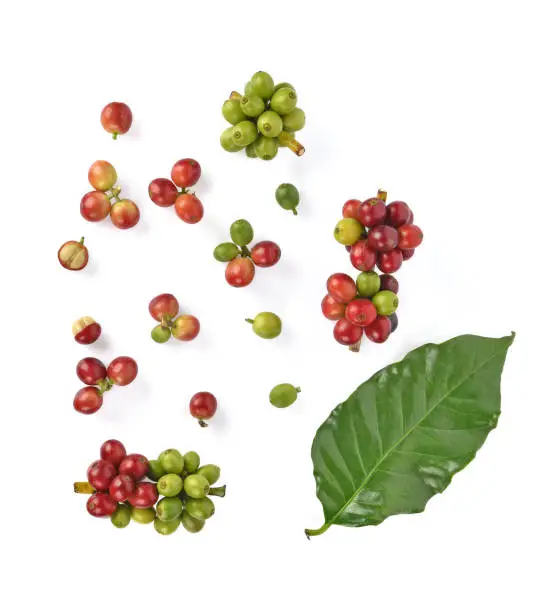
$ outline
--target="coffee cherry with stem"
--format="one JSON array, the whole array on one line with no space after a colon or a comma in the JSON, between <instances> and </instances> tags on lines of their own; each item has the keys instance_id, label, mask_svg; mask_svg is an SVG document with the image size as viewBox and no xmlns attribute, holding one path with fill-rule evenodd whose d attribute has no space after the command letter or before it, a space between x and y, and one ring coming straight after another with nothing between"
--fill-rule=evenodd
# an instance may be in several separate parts
<instances>
[{"instance_id":1,"label":"coffee cherry with stem","mask_svg":"<svg viewBox=\"0 0 560 612\"><path fill-rule=\"evenodd\" d=\"M127 454L124 446L119 440L111 439L103 443L100 449L100 458L111 463L117 468Z\"/></svg>"},{"instance_id":2,"label":"coffee cherry with stem","mask_svg":"<svg viewBox=\"0 0 560 612\"><path fill-rule=\"evenodd\" d=\"M408 250L417 248L421 243L423 239L423 235L422 231L418 226L411 224L408 224L398 227L398 244L399 248Z\"/></svg>"},{"instance_id":3,"label":"coffee cherry with stem","mask_svg":"<svg viewBox=\"0 0 560 612\"><path fill-rule=\"evenodd\" d=\"M74 398L73 405L75 410L83 414L92 414L98 411L101 407L103 403L103 399L102 394L96 386L87 386L78 391Z\"/></svg>"},{"instance_id":4,"label":"coffee cherry with stem","mask_svg":"<svg viewBox=\"0 0 560 612\"><path fill-rule=\"evenodd\" d=\"M387 290L397 294L399 290L399 284L396 278L390 274L384 274L380 276L380 290Z\"/></svg>"},{"instance_id":5,"label":"coffee cherry with stem","mask_svg":"<svg viewBox=\"0 0 560 612\"><path fill-rule=\"evenodd\" d=\"M397 295L391 291L383 290L379 292L372 298L372 302L380 316L389 316L397 310L399 302L399 299Z\"/></svg>"},{"instance_id":6,"label":"coffee cherry with stem","mask_svg":"<svg viewBox=\"0 0 560 612\"><path fill-rule=\"evenodd\" d=\"M280 318L275 314L271 312L262 312L257 314L254 319L246 319L246 322L250 323L255 334L264 339L273 339L279 336L282 330L282 323Z\"/></svg>"},{"instance_id":7,"label":"coffee cherry with stem","mask_svg":"<svg viewBox=\"0 0 560 612\"><path fill-rule=\"evenodd\" d=\"M278 408L286 408L293 404L297 399L298 395L301 391L300 388L288 383L284 383L275 386L271 391L269 395L269 400L272 405Z\"/></svg>"},{"instance_id":8,"label":"coffee cherry with stem","mask_svg":"<svg viewBox=\"0 0 560 612\"><path fill-rule=\"evenodd\" d=\"M169 327L162 325L157 325L152 329L151 334L152 339L157 343L165 343L170 339L171 335L171 330Z\"/></svg>"},{"instance_id":9,"label":"coffee cherry with stem","mask_svg":"<svg viewBox=\"0 0 560 612\"><path fill-rule=\"evenodd\" d=\"M355 282L349 275L342 273L335 273L328 278L326 285L328 294L337 301L343 304L346 304L356 297L357 289Z\"/></svg>"},{"instance_id":10,"label":"coffee cherry with stem","mask_svg":"<svg viewBox=\"0 0 560 612\"><path fill-rule=\"evenodd\" d=\"M117 474L117 470L113 464L107 461L101 459L95 461L88 467L87 474L87 479L90 485L97 491L107 491Z\"/></svg>"},{"instance_id":11,"label":"coffee cherry with stem","mask_svg":"<svg viewBox=\"0 0 560 612\"><path fill-rule=\"evenodd\" d=\"M265 268L275 265L279 260L281 256L281 249L277 244L271 241L261 241L253 246L250 252L251 258L253 262L256 266Z\"/></svg>"},{"instance_id":12,"label":"coffee cherry with stem","mask_svg":"<svg viewBox=\"0 0 560 612\"><path fill-rule=\"evenodd\" d=\"M113 135L113 139L116 139L118 135L124 134L128 132L132 123L132 113L129 107L125 103L119 102L112 102L104 107L101 114L101 123L104 129Z\"/></svg>"},{"instance_id":13,"label":"coffee cherry with stem","mask_svg":"<svg viewBox=\"0 0 560 612\"><path fill-rule=\"evenodd\" d=\"M60 264L66 269L72 271L78 271L85 268L89 259L89 253L87 248L84 244L84 237L79 241L69 241L63 244L58 251L58 259Z\"/></svg>"},{"instance_id":14,"label":"coffee cherry with stem","mask_svg":"<svg viewBox=\"0 0 560 612\"><path fill-rule=\"evenodd\" d=\"M228 242L219 244L214 250L213 254L215 259L218 261L226 263L233 260L241 254L241 252L237 245Z\"/></svg>"},{"instance_id":15,"label":"coffee cherry with stem","mask_svg":"<svg viewBox=\"0 0 560 612\"><path fill-rule=\"evenodd\" d=\"M111 203L109 197L102 191L91 191L84 195L80 203L80 213L84 219L90 222L99 222L106 218L110 214L111 208Z\"/></svg>"},{"instance_id":16,"label":"coffee cherry with stem","mask_svg":"<svg viewBox=\"0 0 560 612\"><path fill-rule=\"evenodd\" d=\"M389 318L384 316L378 316L373 322L373 323L364 329L365 333L368 339L375 343L382 343L387 340L391 332L391 323Z\"/></svg>"},{"instance_id":17,"label":"coffee cherry with stem","mask_svg":"<svg viewBox=\"0 0 560 612\"><path fill-rule=\"evenodd\" d=\"M352 347L355 352L359 349L359 345L363 332L362 328L352 323L346 318L338 321L335 325L333 332L335 340L341 344Z\"/></svg>"},{"instance_id":18,"label":"coffee cherry with stem","mask_svg":"<svg viewBox=\"0 0 560 612\"><path fill-rule=\"evenodd\" d=\"M364 240L360 240L352 245L350 252L350 261L355 268L363 272L373 270L376 262L376 252L369 247L368 241Z\"/></svg>"},{"instance_id":19,"label":"coffee cherry with stem","mask_svg":"<svg viewBox=\"0 0 560 612\"><path fill-rule=\"evenodd\" d=\"M354 199L350 199L343 205L342 212L343 218L349 218L358 219L358 215L359 209L362 203L360 200Z\"/></svg>"},{"instance_id":20,"label":"coffee cherry with stem","mask_svg":"<svg viewBox=\"0 0 560 612\"><path fill-rule=\"evenodd\" d=\"M386 216L386 207L385 203L386 197L386 192L378 191L377 197L365 200L361 205L358 212L358 219L364 226L369 228L383 223Z\"/></svg>"},{"instance_id":21,"label":"coffee cherry with stem","mask_svg":"<svg viewBox=\"0 0 560 612\"><path fill-rule=\"evenodd\" d=\"M411 222L412 211L405 202L399 201L394 201L387 206L386 217L386 223L392 227L397 228L403 225Z\"/></svg>"},{"instance_id":22,"label":"coffee cherry with stem","mask_svg":"<svg viewBox=\"0 0 560 612\"><path fill-rule=\"evenodd\" d=\"M101 492L96 492L89 497L86 503L86 507L89 514L95 517L106 517L111 515L117 508L117 504L107 493Z\"/></svg>"},{"instance_id":23,"label":"coffee cherry with stem","mask_svg":"<svg viewBox=\"0 0 560 612\"><path fill-rule=\"evenodd\" d=\"M255 268L252 260L247 257L238 257L228 263L225 273L225 277L228 284L234 287L245 287L251 283L255 274Z\"/></svg>"},{"instance_id":24,"label":"coffee cherry with stem","mask_svg":"<svg viewBox=\"0 0 560 612\"><path fill-rule=\"evenodd\" d=\"M326 295L321 302L321 306L322 312L325 317L330 320L338 320L344 317L346 309L346 305L337 301L330 295Z\"/></svg>"},{"instance_id":25,"label":"coffee cherry with stem","mask_svg":"<svg viewBox=\"0 0 560 612\"><path fill-rule=\"evenodd\" d=\"M100 337L102 328L93 318L85 316L75 321L72 325L72 331L75 341L81 344L85 345L94 343Z\"/></svg>"},{"instance_id":26,"label":"coffee cherry with stem","mask_svg":"<svg viewBox=\"0 0 560 612\"><path fill-rule=\"evenodd\" d=\"M189 409L191 416L197 419L201 427L207 427L208 425L207 421L213 417L217 410L217 399L211 392L197 392L191 399L189 403Z\"/></svg>"},{"instance_id":27,"label":"coffee cherry with stem","mask_svg":"<svg viewBox=\"0 0 560 612\"><path fill-rule=\"evenodd\" d=\"M148 190L150 199L157 205L161 207L169 207L174 205L179 193L173 182L165 178L156 178L150 182Z\"/></svg>"},{"instance_id":28,"label":"coffee cherry with stem","mask_svg":"<svg viewBox=\"0 0 560 612\"><path fill-rule=\"evenodd\" d=\"M76 372L79 379L86 385L94 385L99 384L107 377L107 370L104 364L99 359L91 357L86 357L79 361L76 368Z\"/></svg>"},{"instance_id":29,"label":"coffee cherry with stem","mask_svg":"<svg viewBox=\"0 0 560 612\"><path fill-rule=\"evenodd\" d=\"M351 301L346 307L345 318L352 323L360 327L366 327L372 323L377 316L377 312L376 307L371 300L364 298L358 298Z\"/></svg>"},{"instance_id":30,"label":"coffee cherry with stem","mask_svg":"<svg viewBox=\"0 0 560 612\"><path fill-rule=\"evenodd\" d=\"M161 323L168 324L176 317L179 311L179 303L176 297L169 293L164 293L158 295L151 300L149 304L149 311L152 318Z\"/></svg>"},{"instance_id":31,"label":"coffee cherry with stem","mask_svg":"<svg viewBox=\"0 0 560 612\"><path fill-rule=\"evenodd\" d=\"M109 162L102 160L98 160L92 164L88 171L88 180L94 189L100 191L105 192L111 189L116 184L117 178L117 174L115 168Z\"/></svg>"},{"instance_id":32,"label":"coffee cherry with stem","mask_svg":"<svg viewBox=\"0 0 560 612\"><path fill-rule=\"evenodd\" d=\"M112 206L110 212L110 217L112 222L117 228L125 230L134 227L139 222L140 216L140 212L138 207L132 200L126 199L118 199L117 195L117 201Z\"/></svg>"},{"instance_id":33,"label":"coffee cherry with stem","mask_svg":"<svg viewBox=\"0 0 560 612\"><path fill-rule=\"evenodd\" d=\"M138 367L135 360L126 356L120 356L111 361L107 369L107 374L110 381L119 386L126 386L132 382L133 382L137 375L138 371Z\"/></svg>"},{"instance_id":34,"label":"coffee cherry with stem","mask_svg":"<svg viewBox=\"0 0 560 612\"><path fill-rule=\"evenodd\" d=\"M392 250L378 253L377 262L377 267L383 272L388 274L392 274L398 270L401 267L403 260L402 252L398 249L394 249Z\"/></svg>"},{"instance_id":35,"label":"coffee cherry with stem","mask_svg":"<svg viewBox=\"0 0 560 612\"><path fill-rule=\"evenodd\" d=\"M171 327L171 332L174 338L181 341L191 341L198 336L200 329L200 322L194 315L180 315L173 323Z\"/></svg>"},{"instance_id":36,"label":"coffee cherry with stem","mask_svg":"<svg viewBox=\"0 0 560 612\"><path fill-rule=\"evenodd\" d=\"M293 134L289 131L283 130L280 134L278 138L278 142L279 146L286 147L288 148L299 157L303 156L305 152L304 146L294 138Z\"/></svg>"},{"instance_id":37,"label":"coffee cherry with stem","mask_svg":"<svg viewBox=\"0 0 560 612\"><path fill-rule=\"evenodd\" d=\"M178 160L173 166L171 172L171 179L176 186L181 189L185 189L194 186L200 178L201 174L201 167L197 160L189 158Z\"/></svg>"},{"instance_id":38,"label":"coffee cherry with stem","mask_svg":"<svg viewBox=\"0 0 560 612\"><path fill-rule=\"evenodd\" d=\"M275 194L276 201L283 209L292 211L294 215L298 215L297 206L299 205L300 197L298 189L293 184L287 183L283 183L277 187Z\"/></svg>"},{"instance_id":39,"label":"coffee cherry with stem","mask_svg":"<svg viewBox=\"0 0 560 612\"><path fill-rule=\"evenodd\" d=\"M202 219L204 212L203 206L199 198L193 193L182 193L175 199L175 210L178 217L185 222L189 224L196 224Z\"/></svg>"},{"instance_id":40,"label":"coffee cherry with stem","mask_svg":"<svg viewBox=\"0 0 560 612\"><path fill-rule=\"evenodd\" d=\"M380 276L371 270L370 272L363 272L359 274L356 280L356 285L359 297L371 298L381 289L381 283Z\"/></svg>"},{"instance_id":41,"label":"coffee cherry with stem","mask_svg":"<svg viewBox=\"0 0 560 612\"><path fill-rule=\"evenodd\" d=\"M334 235L336 241L346 246L351 246L360 240L364 232L364 226L357 220L353 218L345 218L340 220L335 227Z\"/></svg>"},{"instance_id":42,"label":"coffee cherry with stem","mask_svg":"<svg viewBox=\"0 0 560 612\"><path fill-rule=\"evenodd\" d=\"M397 231L395 228L388 225L378 225L371 228L368 234L367 243L372 250L379 252L385 252L396 248L399 241L399 236Z\"/></svg>"},{"instance_id":43,"label":"coffee cherry with stem","mask_svg":"<svg viewBox=\"0 0 560 612\"><path fill-rule=\"evenodd\" d=\"M247 246L253 239L254 235L253 229L250 223L243 219L238 219L231 224L230 229L230 235L233 242L237 245L241 247Z\"/></svg>"}]
</instances>

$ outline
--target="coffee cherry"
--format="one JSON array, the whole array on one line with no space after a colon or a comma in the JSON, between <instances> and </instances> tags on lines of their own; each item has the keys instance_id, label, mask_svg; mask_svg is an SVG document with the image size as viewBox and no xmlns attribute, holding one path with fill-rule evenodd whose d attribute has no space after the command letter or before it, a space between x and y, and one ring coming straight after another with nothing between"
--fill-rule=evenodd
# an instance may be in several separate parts
<instances>
[{"instance_id":1,"label":"coffee cherry","mask_svg":"<svg viewBox=\"0 0 560 612\"><path fill-rule=\"evenodd\" d=\"M131 200L127 199L123 199L118 201L111 207L110 214L111 220L116 227L124 230L132 228L139 222L140 216L140 212L138 206Z\"/></svg>"},{"instance_id":2,"label":"coffee cherry","mask_svg":"<svg viewBox=\"0 0 560 612\"><path fill-rule=\"evenodd\" d=\"M82 317L74 322L72 325L72 331L75 341L85 345L94 343L99 337L102 331L101 326L90 317Z\"/></svg>"},{"instance_id":3,"label":"coffee cherry","mask_svg":"<svg viewBox=\"0 0 560 612\"><path fill-rule=\"evenodd\" d=\"M399 299L397 295L391 291L386 290L382 290L375 295L372 299L373 304L380 316L389 316L396 311L399 303Z\"/></svg>"},{"instance_id":4,"label":"coffee cherry","mask_svg":"<svg viewBox=\"0 0 560 612\"><path fill-rule=\"evenodd\" d=\"M328 278L326 286L328 294L337 301L343 304L346 304L356 297L357 291L356 285L353 279L346 274L340 273L335 273Z\"/></svg>"},{"instance_id":5,"label":"coffee cherry","mask_svg":"<svg viewBox=\"0 0 560 612\"><path fill-rule=\"evenodd\" d=\"M72 271L79 271L86 267L89 259L88 249L84 246L84 240L83 238L79 241L68 241L61 246L58 252L58 259L60 264L66 269Z\"/></svg>"},{"instance_id":6,"label":"coffee cherry","mask_svg":"<svg viewBox=\"0 0 560 612\"><path fill-rule=\"evenodd\" d=\"M247 322L252 324L253 333L264 339L272 339L278 337L282 330L282 323L280 318L276 314L269 312L262 312L257 314L254 319L246 319Z\"/></svg>"},{"instance_id":7,"label":"coffee cherry","mask_svg":"<svg viewBox=\"0 0 560 612\"><path fill-rule=\"evenodd\" d=\"M252 260L247 257L239 257L229 262L226 268L225 275L226 280L232 287L245 287L251 283L255 274L255 268Z\"/></svg>"},{"instance_id":8,"label":"coffee cherry","mask_svg":"<svg viewBox=\"0 0 560 612\"><path fill-rule=\"evenodd\" d=\"M117 475L117 471L114 465L107 461L101 459L95 461L88 467L87 474L87 479L90 485L97 491L107 491L112 481Z\"/></svg>"},{"instance_id":9,"label":"coffee cherry","mask_svg":"<svg viewBox=\"0 0 560 612\"><path fill-rule=\"evenodd\" d=\"M415 252L415 249L401 249L402 257L403 257L403 261L406 261L412 258Z\"/></svg>"},{"instance_id":10,"label":"coffee cherry","mask_svg":"<svg viewBox=\"0 0 560 612\"><path fill-rule=\"evenodd\" d=\"M356 199L350 199L343 205L342 212L343 218L352 218L358 220L359 209L361 205L361 201Z\"/></svg>"},{"instance_id":11,"label":"coffee cherry","mask_svg":"<svg viewBox=\"0 0 560 612\"><path fill-rule=\"evenodd\" d=\"M335 340L341 344L348 346L354 345L361 339L363 332L362 328L352 323L346 319L340 319L335 325L333 332Z\"/></svg>"},{"instance_id":12,"label":"coffee cherry","mask_svg":"<svg viewBox=\"0 0 560 612\"><path fill-rule=\"evenodd\" d=\"M99 359L92 357L86 357L79 361L76 367L76 372L79 379L86 385L94 385L102 383L107 375L107 370L104 364Z\"/></svg>"},{"instance_id":13,"label":"coffee cherry","mask_svg":"<svg viewBox=\"0 0 560 612\"><path fill-rule=\"evenodd\" d=\"M98 411L101 407L103 403L103 397L98 388L93 386L87 386L78 391L74 398L73 405L75 410L83 414L92 414Z\"/></svg>"},{"instance_id":14,"label":"coffee cherry","mask_svg":"<svg viewBox=\"0 0 560 612\"><path fill-rule=\"evenodd\" d=\"M204 213L204 209L202 204L198 197L192 193L185 193L178 196L175 201L175 210L180 219L189 224L197 224L202 218Z\"/></svg>"},{"instance_id":15,"label":"coffee cherry","mask_svg":"<svg viewBox=\"0 0 560 612\"><path fill-rule=\"evenodd\" d=\"M411 218L412 212L406 203L401 201L394 201L387 206L386 219L386 223L392 227L397 228L407 223L411 223Z\"/></svg>"},{"instance_id":16,"label":"coffee cherry","mask_svg":"<svg viewBox=\"0 0 560 612\"><path fill-rule=\"evenodd\" d=\"M227 262L231 261L240 255L240 250L235 244L230 242L225 242L227 243L222 243L215 247L213 254L216 260L222 262Z\"/></svg>"},{"instance_id":17,"label":"coffee cherry","mask_svg":"<svg viewBox=\"0 0 560 612\"><path fill-rule=\"evenodd\" d=\"M398 326L398 317L396 313L393 313L388 317L391 323L391 333L395 332Z\"/></svg>"},{"instance_id":18,"label":"coffee cherry","mask_svg":"<svg viewBox=\"0 0 560 612\"><path fill-rule=\"evenodd\" d=\"M107 368L107 373L108 377L115 385L122 386L126 386L132 382L133 382L137 375L138 371L138 367L135 360L126 356L123 356L113 359Z\"/></svg>"},{"instance_id":19,"label":"coffee cherry","mask_svg":"<svg viewBox=\"0 0 560 612\"><path fill-rule=\"evenodd\" d=\"M196 160L189 158L185 158L176 162L172 168L171 173L171 179L176 186L183 189L191 187L197 183L201 175L201 169L200 165Z\"/></svg>"},{"instance_id":20,"label":"coffee cherry","mask_svg":"<svg viewBox=\"0 0 560 612\"><path fill-rule=\"evenodd\" d=\"M198 319L191 315L181 315L174 320L171 330L173 337L182 341L190 341L197 337L200 330L200 324Z\"/></svg>"},{"instance_id":21,"label":"coffee cherry","mask_svg":"<svg viewBox=\"0 0 560 612\"><path fill-rule=\"evenodd\" d=\"M358 221L364 226L370 228L376 225L382 224L384 222L386 215L386 206L384 201L379 198L371 198L364 201L361 205L358 212Z\"/></svg>"},{"instance_id":22,"label":"coffee cherry","mask_svg":"<svg viewBox=\"0 0 560 612\"><path fill-rule=\"evenodd\" d=\"M361 240L352 245L350 253L350 259L353 266L360 271L370 271L374 268L376 261L376 252L370 249L366 240Z\"/></svg>"},{"instance_id":23,"label":"coffee cherry","mask_svg":"<svg viewBox=\"0 0 560 612\"><path fill-rule=\"evenodd\" d=\"M381 283L379 275L374 272L363 272L356 278L356 284L359 296L370 298L380 290Z\"/></svg>"},{"instance_id":24,"label":"coffee cherry","mask_svg":"<svg viewBox=\"0 0 560 612\"><path fill-rule=\"evenodd\" d=\"M321 307L323 314L327 319L332 320L338 320L343 318L345 314L346 309L346 305L336 301L332 296L327 295L322 299Z\"/></svg>"},{"instance_id":25,"label":"coffee cherry","mask_svg":"<svg viewBox=\"0 0 560 612\"><path fill-rule=\"evenodd\" d=\"M113 187L117 180L117 174L115 168L108 161L98 160L92 164L88 172L88 179L93 188L103 192L107 191Z\"/></svg>"},{"instance_id":26,"label":"coffee cherry","mask_svg":"<svg viewBox=\"0 0 560 612\"><path fill-rule=\"evenodd\" d=\"M389 251L378 253L377 266L382 272L386 273L391 274L395 272L401 267L403 259L402 252L398 249L394 249Z\"/></svg>"},{"instance_id":27,"label":"coffee cherry","mask_svg":"<svg viewBox=\"0 0 560 612\"><path fill-rule=\"evenodd\" d=\"M361 238L364 228L360 222L353 218L345 218L338 222L334 231L334 238L340 243L344 245L353 245Z\"/></svg>"},{"instance_id":28,"label":"coffee cherry","mask_svg":"<svg viewBox=\"0 0 560 612\"><path fill-rule=\"evenodd\" d=\"M179 303L176 297L168 292L157 296L152 299L149 304L149 311L152 318L159 322L168 321L176 317L179 311Z\"/></svg>"},{"instance_id":29,"label":"coffee cherry","mask_svg":"<svg viewBox=\"0 0 560 612\"><path fill-rule=\"evenodd\" d=\"M380 276L380 290L387 290L397 294L399 290L399 284L396 278L389 274L384 274Z\"/></svg>"},{"instance_id":30,"label":"coffee cherry","mask_svg":"<svg viewBox=\"0 0 560 612\"><path fill-rule=\"evenodd\" d=\"M112 133L114 139L116 139L118 135L128 132L131 126L132 120L132 114L130 108L125 103L119 102L112 102L104 107L101 114L101 124L106 131Z\"/></svg>"},{"instance_id":31,"label":"coffee cherry","mask_svg":"<svg viewBox=\"0 0 560 612\"><path fill-rule=\"evenodd\" d=\"M197 392L191 399L189 403L189 410L191 415L198 420L201 427L206 427L207 425L206 421L212 418L215 414L217 410L217 399L211 392Z\"/></svg>"},{"instance_id":32,"label":"coffee cherry","mask_svg":"<svg viewBox=\"0 0 560 612\"><path fill-rule=\"evenodd\" d=\"M279 246L275 243L271 241L261 241L253 246L251 250L251 258L256 266L263 267L270 267L276 264L279 260L281 256L281 251Z\"/></svg>"},{"instance_id":33,"label":"coffee cherry","mask_svg":"<svg viewBox=\"0 0 560 612\"><path fill-rule=\"evenodd\" d=\"M165 178L158 178L151 181L149 188L149 197L155 204L161 207L169 207L174 205L179 193L173 182Z\"/></svg>"},{"instance_id":34,"label":"coffee cherry","mask_svg":"<svg viewBox=\"0 0 560 612\"><path fill-rule=\"evenodd\" d=\"M415 225L407 224L409 225L404 225L398 228L398 232L399 238L398 245L400 249L415 249L420 245L423 239L423 234L421 229Z\"/></svg>"},{"instance_id":35,"label":"coffee cherry","mask_svg":"<svg viewBox=\"0 0 560 612\"><path fill-rule=\"evenodd\" d=\"M376 308L370 299L359 298L351 301L346 307L345 317L352 323L360 327L365 327L371 324L375 319L377 315Z\"/></svg>"},{"instance_id":36,"label":"coffee cherry","mask_svg":"<svg viewBox=\"0 0 560 612\"><path fill-rule=\"evenodd\" d=\"M387 340L391 332L391 323L389 318L384 316L378 316L373 322L373 323L364 329L365 333L369 340L375 343L382 343Z\"/></svg>"},{"instance_id":37,"label":"coffee cherry","mask_svg":"<svg viewBox=\"0 0 560 612\"><path fill-rule=\"evenodd\" d=\"M371 229L368 235L367 242L370 249L379 252L389 251L397 247L399 240L399 236L396 229L387 225L377 225Z\"/></svg>"},{"instance_id":38,"label":"coffee cherry","mask_svg":"<svg viewBox=\"0 0 560 612\"><path fill-rule=\"evenodd\" d=\"M88 513L95 517L106 517L111 515L117 508L117 502L110 497L108 493L100 492L96 492L88 498L86 505Z\"/></svg>"}]
</instances>

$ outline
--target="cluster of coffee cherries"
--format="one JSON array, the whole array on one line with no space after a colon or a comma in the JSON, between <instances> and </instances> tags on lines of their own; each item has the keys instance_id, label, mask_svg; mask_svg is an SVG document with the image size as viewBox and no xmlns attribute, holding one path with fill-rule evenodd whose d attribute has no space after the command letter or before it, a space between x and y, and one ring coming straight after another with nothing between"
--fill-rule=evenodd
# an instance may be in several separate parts
<instances>
[{"instance_id":1,"label":"cluster of coffee cherries","mask_svg":"<svg viewBox=\"0 0 560 612\"><path fill-rule=\"evenodd\" d=\"M364 334L371 342L384 343L397 328L398 320L396 312L399 302L397 294L399 289L398 281L390 274L378 275L375 271L360 272L355 282L348 274L338 273L331 275L327 281L327 295L323 298L321 306L325 317L336 322L333 333L336 340L341 344L348 346L355 352L359 351L361 341Z\"/></svg>"},{"instance_id":2,"label":"cluster of coffee cherries","mask_svg":"<svg viewBox=\"0 0 560 612\"><path fill-rule=\"evenodd\" d=\"M76 411L88 415L97 412L103 404L103 394L111 389L114 385L121 386L127 386L137 377L138 369L136 361L130 357L121 356L112 360L107 368L99 359L92 357L83 358L77 363L76 371L78 378L87 386L78 391L74 398L73 404Z\"/></svg>"},{"instance_id":3,"label":"cluster of coffee cherries","mask_svg":"<svg viewBox=\"0 0 560 612\"><path fill-rule=\"evenodd\" d=\"M253 241L254 232L250 223L243 219L239 219L230 225L230 234L232 242L221 243L214 250L214 258L218 261L227 263L225 274L226 282L234 287L245 287L251 283L255 274L255 266L266 268L275 265L281 257L281 249L277 244L271 241L262 241L257 243L249 249L248 245Z\"/></svg>"},{"instance_id":4,"label":"cluster of coffee cherries","mask_svg":"<svg viewBox=\"0 0 560 612\"><path fill-rule=\"evenodd\" d=\"M88 172L88 180L94 189L83 196L80 205L80 212L83 218L90 222L99 222L109 216L113 224L120 229L128 229L134 227L140 219L140 212L138 207L131 199L120 199L121 188L116 185L117 179L117 173L113 165L106 161L98 160L92 164Z\"/></svg>"},{"instance_id":5,"label":"cluster of coffee cherries","mask_svg":"<svg viewBox=\"0 0 560 612\"><path fill-rule=\"evenodd\" d=\"M92 516L102 518L110 517L112 524L119 529L128 526L131 520L143 524L154 523L155 530L162 535L168 535L176 531L180 524L189 532L196 533L202 530L206 520L213 516L216 507L209 496L225 497L226 486L214 487L220 476L220 468L215 464L200 465L200 456L192 450L182 455L177 449L168 449L162 452L156 460L149 461L143 454L127 454L124 446L119 440L108 440L100 448L100 459L93 462L87 470L87 482L74 482L74 492L91 494L86 503L87 510Z\"/></svg>"},{"instance_id":6,"label":"cluster of coffee cherries","mask_svg":"<svg viewBox=\"0 0 560 612\"><path fill-rule=\"evenodd\" d=\"M178 160L173 166L171 172L171 180L164 178L155 178L149 185L149 197L155 204L161 207L169 207L174 206L176 213L180 219L189 224L196 224L202 219L204 212L203 206L199 198L189 189L197 183L201 175L201 166L196 160L189 158Z\"/></svg>"},{"instance_id":7,"label":"cluster of coffee cherries","mask_svg":"<svg viewBox=\"0 0 560 612\"><path fill-rule=\"evenodd\" d=\"M424 238L420 228L413 224L414 216L411 209L405 202L397 201L386 204L386 192L379 191L376 197L361 201L354 199L347 201L343 207L343 219L337 223L334 232L335 239L349 250L352 266L361 271L371 271L376 265L382 273L393 274L400 268L403 262L411 258Z\"/></svg>"},{"instance_id":8,"label":"cluster of coffee cherries","mask_svg":"<svg viewBox=\"0 0 560 612\"><path fill-rule=\"evenodd\" d=\"M157 296L152 299L149 304L149 311L152 318L158 321L158 325L152 329L151 335L153 340L158 343L164 343L168 341L171 336L180 341L190 341L197 337L200 330L200 325L199 321L195 316L182 314L178 316L179 310L179 303L176 297L168 292Z\"/></svg>"},{"instance_id":9,"label":"cluster of coffee cherries","mask_svg":"<svg viewBox=\"0 0 560 612\"><path fill-rule=\"evenodd\" d=\"M227 152L237 152L245 149L247 157L271 160L277 155L279 147L287 147L299 156L304 155L305 148L295 140L295 133L305 127L305 112L297 106L298 98L295 89L291 84L284 82L275 85L271 76L264 71L256 72L245 86L244 95L234 91L222 106L222 115L231 126L223 132L220 139L221 145Z\"/></svg>"}]
</instances>

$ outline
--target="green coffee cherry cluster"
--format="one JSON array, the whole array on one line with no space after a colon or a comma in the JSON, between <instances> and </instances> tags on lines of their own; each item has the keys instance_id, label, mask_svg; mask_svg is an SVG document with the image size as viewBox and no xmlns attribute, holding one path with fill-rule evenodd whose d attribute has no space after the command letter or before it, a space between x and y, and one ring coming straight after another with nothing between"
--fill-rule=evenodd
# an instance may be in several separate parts
<instances>
[{"instance_id":1,"label":"green coffee cherry cluster","mask_svg":"<svg viewBox=\"0 0 560 612\"><path fill-rule=\"evenodd\" d=\"M172 534L181 523L185 529L193 534L202 530L206 521L213 516L215 509L214 503L209 496L225 497L226 486L212 487L220 478L220 468L214 464L200 465L200 457L196 452L190 451L183 455L177 449L167 449L160 454L158 459L149 461L148 479L157 483L157 490L161 497L155 507L153 518L156 531L163 535Z\"/></svg>"},{"instance_id":2,"label":"green coffee cherry cluster","mask_svg":"<svg viewBox=\"0 0 560 612\"><path fill-rule=\"evenodd\" d=\"M271 160L277 155L279 147L287 147L299 156L304 155L305 149L295 138L295 133L305 126L305 112L297 107L298 97L295 89L291 84L284 82L274 85L273 79L268 73L260 71L254 74L245 87L243 95L234 91L222 106L222 115L232 125L222 133L220 140L221 145L227 152L237 152L245 149L247 157Z\"/></svg>"}]
</instances>

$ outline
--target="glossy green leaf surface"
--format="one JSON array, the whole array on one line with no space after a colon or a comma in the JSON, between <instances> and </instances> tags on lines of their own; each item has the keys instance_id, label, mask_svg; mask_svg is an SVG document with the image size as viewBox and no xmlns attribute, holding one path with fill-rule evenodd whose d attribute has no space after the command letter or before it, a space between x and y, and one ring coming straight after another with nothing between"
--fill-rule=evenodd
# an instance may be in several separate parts
<instances>
[{"instance_id":1,"label":"glossy green leaf surface","mask_svg":"<svg viewBox=\"0 0 560 612\"><path fill-rule=\"evenodd\" d=\"M401 362L387 366L357 388L347 400L336 407L317 431L312 448L312 457L318 497L323 507L325 522L321 529L305 530L308 536L321 534L333 524L352 526L378 525L390 515L422 512L428 500L448 486L453 475L462 469L471 461L491 430L497 425L500 412L500 382L507 351L514 338L514 334L498 339L469 335L460 336L438 345L427 344L409 353Z\"/></svg>"}]
</instances>

